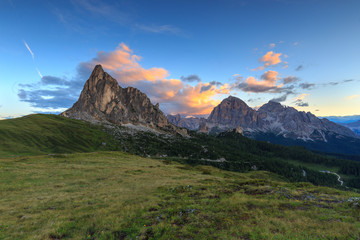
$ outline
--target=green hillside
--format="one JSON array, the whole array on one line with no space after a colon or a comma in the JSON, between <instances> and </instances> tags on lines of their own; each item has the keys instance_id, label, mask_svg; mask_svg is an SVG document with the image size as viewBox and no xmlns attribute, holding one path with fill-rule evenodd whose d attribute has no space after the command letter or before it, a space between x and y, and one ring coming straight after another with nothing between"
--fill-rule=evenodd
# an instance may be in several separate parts
<instances>
[{"instance_id":1,"label":"green hillside","mask_svg":"<svg viewBox=\"0 0 360 240\"><path fill-rule=\"evenodd\" d=\"M89 123L84 121L73 120L55 115L35 114L19 118L0 121L0 156L29 155L51 153L55 153L86 152L98 150L102 148L110 149L114 142L113 138L104 132L101 127ZM102 146L102 142L106 142L106 146Z\"/></svg>"},{"instance_id":2,"label":"green hillside","mask_svg":"<svg viewBox=\"0 0 360 240\"><path fill-rule=\"evenodd\" d=\"M161 160L157 160L116 152L103 152L45 156L20 157L0 159L0 239L8 240L25 239L358 239L360 235L360 195L350 191L346 192L330 188L314 186L308 183L291 183L284 181L277 175L262 171L254 171L246 173L231 172L208 166L194 166Z\"/></svg>"},{"instance_id":3,"label":"green hillside","mask_svg":"<svg viewBox=\"0 0 360 240\"><path fill-rule=\"evenodd\" d=\"M280 175L293 182L309 182L318 185L342 188L348 187L360 189L360 162L346 160L315 154L301 147L287 147L254 140L248 138L234 132L228 132L213 136L191 132L189 138L178 135L174 136L149 132L127 130L122 127L116 127L106 128L100 125L95 125L85 121L75 120L59 116L37 114L15 119L0 121L0 157L23 156L31 155L65 153L102 151L107 150L118 150L143 156L167 159L189 164L211 165L225 170L245 172L255 169L269 171ZM344 186L340 185L336 175L319 171L326 170L338 173L344 182Z\"/></svg>"}]
</instances>

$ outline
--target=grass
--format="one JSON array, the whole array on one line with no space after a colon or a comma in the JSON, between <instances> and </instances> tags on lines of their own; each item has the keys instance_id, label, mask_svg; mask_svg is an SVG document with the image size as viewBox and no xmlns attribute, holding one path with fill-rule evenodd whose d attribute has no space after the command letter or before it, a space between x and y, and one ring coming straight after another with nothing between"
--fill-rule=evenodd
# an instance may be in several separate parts
<instances>
[{"instance_id":1,"label":"grass","mask_svg":"<svg viewBox=\"0 0 360 240\"><path fill-rule=\"evenodd\" d=\"M291 183L284 181L277 175L262 171L254 171L246 173L229 172L208 166L191 166L174 162L151 159L118 152L100 152L96 153L56 154L49 156L27 156L0 159L0 239L194 239L360 239L360 209L356 202L348 202L349 197L360 197L360 195L350 191L346 192L330 188L313 186L309 183Z\"/></svg>"},{"instance_id":2,"label":"grass","mask_svg":"<svg viewBox=\"0 0 360 240\"><path fill-rule=\"evenodd\" d=\"M35 155L47 153L59 153L86 152L104 149L111 150L115 143L114 139L103 131L100 126L91 124L85 121L73 120L55 115L43 114L35 114L19 118L0 121L0 157ZM106 143L106 146L103 146L102 142Z\"/></svg>"}]
</instances>

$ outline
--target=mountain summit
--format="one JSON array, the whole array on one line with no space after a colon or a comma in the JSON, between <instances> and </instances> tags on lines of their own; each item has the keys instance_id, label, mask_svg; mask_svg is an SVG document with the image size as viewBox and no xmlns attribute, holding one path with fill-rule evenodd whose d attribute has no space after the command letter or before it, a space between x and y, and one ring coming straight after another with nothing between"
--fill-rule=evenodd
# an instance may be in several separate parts
<instances>
[{"instance_id":1,"label":"mountain summit","mask_svg":"<svg viewBox=\"0 0 360 240\"><path fill-rule=\"evenodd\" d=\"M299 111L292 107L283 106L279 103L274 101L270 101L262 106L256 111L250 107L243 101L237 97L229 96L213 109L211 113L201 126L201 129L191 129L196 130L218 133L217 132L227 131L231 129L241 128L245 135L252 136L260 134L269 133L287 138L308 141L320 141L327 142L327 137L329 134L354 138L359 138L356 134L348 128L337 124L325 119L320 119L311 113ZM178 123L182 120L178 118ZM171 118L171 122L175 123Z\"/></svg>"},{"instance_id":2,"label":"mountain summit","mask_svg":"<svg viewBox=\"0 0 360 240\"><path fill-rule=\"evenodd\" d=\"M261 123L258 118L256 111L249 107L245 102L238 98L230 96L225 99L217 106L213 110L209 116L207 122L208 128L217 127L217 128L226 130L227 129L240 127L244 129L253 128L257 128L261 126Z\"/></svg>"},{"instance_id":3,"label":"mountain summit","mask_svg":"<svg viewBox=\"0 0 360 240\"><path fill-rule=\"evenodd\" d=\"M146 95L136 88L130 87L124 88L120 87L117 81L104 71L101 65L96 65L90 77L86 82L78 100L72 107L61 114L63 116L71 118L92 121L109 122L113 124L126 124L128 123L138 125L138 124L161 130L173 132L178 132L179 129L168 121L166 117L160 109L158 103L154 106Z\"/></svg>"}]
</instances>

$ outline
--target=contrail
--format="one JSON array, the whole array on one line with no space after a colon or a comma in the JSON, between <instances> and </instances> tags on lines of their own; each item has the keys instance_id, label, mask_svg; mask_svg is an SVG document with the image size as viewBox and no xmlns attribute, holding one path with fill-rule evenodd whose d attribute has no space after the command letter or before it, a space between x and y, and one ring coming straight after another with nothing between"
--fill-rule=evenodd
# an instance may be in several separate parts
<instances>
[{"instance_id":1,"label":"contrail","mask_svg":"<svg viewBox=\"0 0 360 240\"><path fill-rule=\"evenodd\" d=\"M23 41L26 47L32 56L33 60L34 58L34 54L28 45L25 41L26 40Z\"/></svg>"},{"instance_id":2,"label":"contrail","mask_svg":"<svg viewBox=\"0 0 360 240\"><path fill-rule=\"evenodd\" d=\"M40 77L43 78L43 76L37 67L36 69Z\"/></svg>"}]
</instances>

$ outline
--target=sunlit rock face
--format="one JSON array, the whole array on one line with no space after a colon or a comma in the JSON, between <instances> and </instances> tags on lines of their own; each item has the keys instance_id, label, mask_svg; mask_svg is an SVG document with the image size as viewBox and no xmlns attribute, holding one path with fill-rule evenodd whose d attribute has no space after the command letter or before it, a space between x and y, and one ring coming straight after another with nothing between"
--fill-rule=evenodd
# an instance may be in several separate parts
<instances>
[{"instance_id":1,"label":"sunlit rock face","mask_svg":"<svg viewBox=\"0 0 360 240\"><path fill-rule=\"evenodd\" d=\"M61 114L63 116L76 119L80 119L90 121L104 121L116 124L127 124L127 123L144 125L148 127L156 128L167 131L184 133L185 131L180 129L169 122L166 117L160 109L158 104L154 106L146 95L136 88L131 87L123 88L119 86L118 82L102 69L101 65L97 65L94 69L90 77L86 82L78 100L72 107Z\"/></svg>"}]
</instances>

